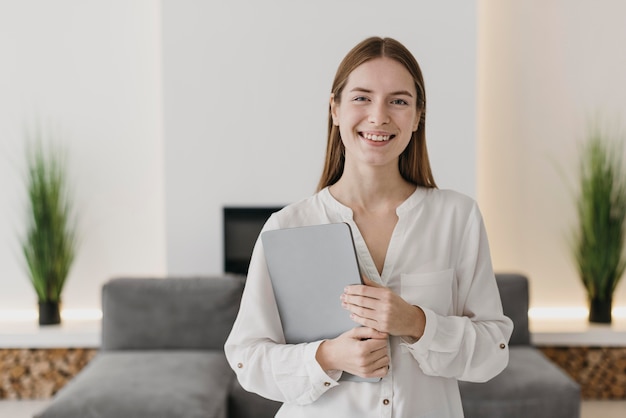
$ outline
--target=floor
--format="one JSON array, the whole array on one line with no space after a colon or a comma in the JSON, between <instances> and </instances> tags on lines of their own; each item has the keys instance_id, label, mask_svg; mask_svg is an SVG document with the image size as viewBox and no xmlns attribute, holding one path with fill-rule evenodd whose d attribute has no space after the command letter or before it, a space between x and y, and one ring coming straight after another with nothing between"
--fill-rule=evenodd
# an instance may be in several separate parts
<instances>
[{"instance_id":1,"label":"floor","mask_svg":"<svg viewBox=\"0 0 626 418\"><path fill-rule=\"evenodd\" d=\"M622 418L626 417L626 400L619 401L583 401L581 411L582 409L581 418ZM31 418L34 413L39 411L47 405L48 401L44 400L30 400L26 401L0 401L0 417L5 418Z\"/></svg>"}]
</instances>

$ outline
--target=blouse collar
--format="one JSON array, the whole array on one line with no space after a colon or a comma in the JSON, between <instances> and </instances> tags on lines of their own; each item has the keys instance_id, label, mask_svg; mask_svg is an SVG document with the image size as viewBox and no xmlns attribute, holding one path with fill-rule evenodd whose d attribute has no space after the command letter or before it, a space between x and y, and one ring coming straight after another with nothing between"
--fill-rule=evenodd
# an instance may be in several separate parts
<instances>
[{"instance_id":1,"label":"blouse collar","mask_svg":"<svg viewBox=\"0 0 626 418\"><path fill-rule=\"evenodd\" d=\"M432 189L417 186L414 192L403 202L396 208L396 212L399 217L416 207L427 195ZM329 185L319 192L319 196L325 204L338 211L341 215L353 220L353 213L352 209L344 205L334 198L330 192Z\"/></svg>"}]
</instances>

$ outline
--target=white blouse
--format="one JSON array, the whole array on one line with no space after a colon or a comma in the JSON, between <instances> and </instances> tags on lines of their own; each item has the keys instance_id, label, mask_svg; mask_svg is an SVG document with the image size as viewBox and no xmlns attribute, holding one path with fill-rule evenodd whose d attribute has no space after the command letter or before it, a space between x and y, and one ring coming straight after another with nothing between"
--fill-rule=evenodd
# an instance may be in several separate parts
<instances>
[{"instance_id":1,"label":"white blouse","mask_svg":"<svg viewBox=\"0 0 626 418\"><path fill-rule=\"evenodd\" d=\"M352 229L360 265L363 275L388 287L410 303L421 307L427 317L423 336L413 344L395 336L389 337L390 369L386 376L378 383L338 381L342 372L325 372L314 359L321 341L292 345L285 343L261 242L257 241L251 260L239 314L225 345L225 353L242 386L247 390L284 403L276 416L293 418L306 417L425 417L442 418L463 416L457 379L478 382L486 381L501 372L508 363L508 342L513 328L512 321L504 315L492 267L487 238L480 211L473 200L456 192L419 188L397 208L398 222L393 232L381 276L378 272L355 222L351 210L334 199L327 188L272 215L263 230L341 222L347 222Z\"/></svg>"}]
</instances>

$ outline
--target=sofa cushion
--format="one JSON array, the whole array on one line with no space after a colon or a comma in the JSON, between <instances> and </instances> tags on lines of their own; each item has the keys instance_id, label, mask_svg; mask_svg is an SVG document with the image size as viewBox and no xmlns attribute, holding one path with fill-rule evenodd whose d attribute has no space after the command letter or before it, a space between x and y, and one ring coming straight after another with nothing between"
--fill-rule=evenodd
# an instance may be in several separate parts
<instances>
[{"instance_id":1,"label":"sofa cushion","mask_svg":"<svg viewBox=\"0 0 626 418\"><path fill-rule=\"evenodd\" d=\"M482 383L459 382L465 417L470 418L499 417L514 418L540 417L561 418L579 417L580 413L580 387L557 366L552 363L537 348L522 346L512 346L510 350L509 364L503 372L488 382Z\"/></svg>"},{"instance_id":2,"label":"sofa cushion","mask_svg":"<svg viewBox=\"0 0 626 418\"><path fill-rule=\"evenodd\" d=\"M161 351L104 352L97 355L71 382L58 392L51 403L37 418L118 418L123 417L146 418L170 418L174 417L205 418L227 418L228 391L234 377L222 352L169 350Z\"/></svg>"},{"instance_id":3,"label":"sofa cushion","mask_svg":"<svg viewBox=\"0 0 626 418\"><path fill-rule=\"evenodd\" d=\"M114 279L104 284L102 292L102 350L139 349L210 349L222 351L225 342L237 315L244 286L243 276L232 276L193 278L150 278Z\"/></svg>"},{"instance_id":4,"label":"sofa cushion","mask_svg":"<svg viewBox=\"0 0 626 418\"><path fill-rule=\"evenodd\" d=\"M271 418L275 416L282 404L282 403L264 398L254 393L248 392L242 388L237 379L234 379L229 392L228 407L228 418L247 418L251 417L260 418Z\"/></svg>"}]
</instances>

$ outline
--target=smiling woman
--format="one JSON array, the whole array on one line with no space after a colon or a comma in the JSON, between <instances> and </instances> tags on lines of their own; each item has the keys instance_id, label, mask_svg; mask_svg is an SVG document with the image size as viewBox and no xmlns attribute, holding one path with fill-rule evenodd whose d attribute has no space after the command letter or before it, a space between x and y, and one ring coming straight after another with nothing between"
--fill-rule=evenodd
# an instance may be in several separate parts
<instances>
[{"instance_id":1,"label":"smiling woman","mask_svg":"<svg viewBox=\"0 0 626 418\"><path fill-rule=\"evenodd\" d=\"M348 161L356 163L360 161L377 165L397 164L397 159L407 146L418 126L422 110L415 105L416 89L410 74L400 63L389 58L379 58L365 63L356 68L350 75L341 96L331 95L331 113L334 126L338 126L345 151L354 155Z\"/></svg>"},{"instance_id":2,"label":"smiling woman","mask_svg":"<svg viewBox=\"0 0 626 418\"><path fill-rule=\"evenodd\" d=\"M364 85L360 85L359 82L379 84L378 88L391 95L388 99L390 104L416 112L418 116L418 125L412 128L411 140L398 161L401 176L408 181L424 187L436 187L430 166L426 144L425 132L426 98L422 72L415 58L410 54L406 54L404 46L392 39L388 39L384 46L384 54L376 50L377 46L364 42L354 49L352 54L348 54L341 63L332 86L328 128L328 144L322 177L318 185L318 191L337 182L343 173L345 161L345 151L338 122L336 112L342 101L342 96L348 82L354 87L348 87L352 99L358 102L367 100L367 94L373 93ZM380 74L387 65L398 75L397 79L390 74ZM368 62L372 56L377 56L379 63ZM400 101L407 101L404 107Z\"/></svg>"},{"instance_id":3,"label":"smiling woman","mask_svg":"<svg viewBox=\"0 0 626 418\"><path fill-rule=\"evenodd\" d=\"M463 416L458 380L485 381L499 374L507 365L512 322L503 313L480 210L472 199L461 194L436 188L426 149L425 126L426 99L421 71L413 55L394 38L367 38L352 49L340 64L329 97L327 152L318 192L271 215L263 231L323 224L346 222L352 231L363 284L348 286L335 298L353 321L355 327L333 338L296 344L286 344L261 241L257 243L252 255L240 311L225 346L226 355L244 389L284 403L276 417L362 416L379 417L432 416L446 418ZM341 380L344 372L371 380L377 383ZM304 277L292 277L296 283Z\"/></svg>"}]
</instances>

